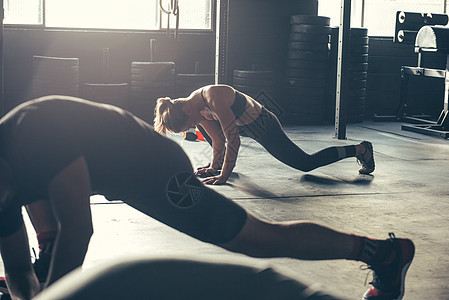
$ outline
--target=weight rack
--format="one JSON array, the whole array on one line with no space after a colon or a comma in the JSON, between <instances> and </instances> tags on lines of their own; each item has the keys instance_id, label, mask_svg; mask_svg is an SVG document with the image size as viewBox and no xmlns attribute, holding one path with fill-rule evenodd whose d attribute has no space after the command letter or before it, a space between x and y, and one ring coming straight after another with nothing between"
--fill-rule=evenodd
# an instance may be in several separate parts
<instances>
[{"instance_id":1,"label":"weight rack","mask_svg":"<svg viewBox=\"0 0 449 300\"><path fill-rule=\"evenodd\" d=\"M402 66L401 71L401 86L400 95L402 104L406 105L408 82L410 76L441 78L445 79L444 94L444 100L443 109L437 121L435 122L418 118L407 117L409 120L418 124L405 124L401 126L402 130L411 131L429 135L438 136L445 138L449 138L449 120L448 116L449 100L449 28L438 26L424 26L417 33L415 44L415 52L418 53L418 60L417 67ZM443 53L447 55L445 70L421 67L422 53Z\"/></svg>"}]
</instances>

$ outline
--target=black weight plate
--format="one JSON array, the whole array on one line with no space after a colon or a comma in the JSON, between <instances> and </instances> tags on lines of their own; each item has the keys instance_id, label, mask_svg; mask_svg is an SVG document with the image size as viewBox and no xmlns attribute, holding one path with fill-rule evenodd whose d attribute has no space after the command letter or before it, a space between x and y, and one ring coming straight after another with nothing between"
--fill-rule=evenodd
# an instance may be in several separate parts
<instances>
[{"instance_id":1,"label":"black weight plate","mask_svg":"<svg viewBox=\"0 0 449 300\"><path fill-rule=\"evenodd\" d=\"M99 84L89 83L85 83L84 82L83 87L84 92L93 95L105 95L105 94L113 96L116 95L125 95L128 91L128 84L126 83L114 84Z\"/></svg>"},{"instance_id":2,"label":"black weight plate","mask_svg":"<svg viewBox=\"0 0 449 300\"><path fill-rule=\"evenodd\" d=\"M214 74L176 74L177 81L178 80L184 80L182 79L191 80L214 80L215 76Z\"/></svg>"},{"instance_id":3,"label":"black weight plate","mask_svg":"<svg viewBox=\"0 0 449 300\"><path fill-rule=\"evenodd\" d=\"M329 42L329 35L327 34L316 34L298 33L290 33L289 38L290 41L294 42L298 41L299 42L310 42L325 43Z\"/></svg>"},{"instance_id":4,"label":"black weight plate","mask_svg":"<svg viewBox=\"0 0 449 300\"><path fill-rule=\"evenodd\" d=\"M325 102L325 97L323 96L301 96L289 95L284 98L282 103L284 107L288 107L292 109L297 108L306 107L310 109L313 108L318 109L322 109L323 105Z\"/></svg>"},{"instance_id":5,"label":"black weight plate","mask_svg":"<svg viewBox=\"0 0 449 300\"><path fill-rule=\"evenodd\" d=\"M234 70L233 73L234 77L253 78L275 78L276 76L275 72L271 71L260 71L240 70Z\"/></svg>"},{"instance_id":6,"label":"black weight plate","mask_svg":"<svg viewBox=\"0 0 449 300\"><path fill-rule=\"evenodd\" d=\"M234 77L233 79L233 83L236 84L246 85L251 86L273 86L276 84L276 80L273 78L254 78L238 77Z\"/></svg>"},{"instance_id":7,"label":"black weight plate","mask_svg":"<svg viewBox=\"0 0 449 300\"><path fill-rule=\"evenodd\" d=\"M349 88L351 89L355 89L366 88L367 86L367 79L360 79L356 80L349 80Z\"/></svg>"},{"instance_id":8,"label":"black weight plate","mask_svg":"<svg viewBox=\"0 0 449 300\"><path fill-rule=\"evenodd\" d=\"M150 82L152 83L147 82L137 81L131 81L131 87L134 88L134 87L151 90L156 90L160 89L165 90L169 89L174 88L175 85L173 81L173 83L168 83L160 82L156 83Z\"/></svg>"},{"instance_id":9,"label":"black weight plate","mask_svg":"<svg viewBox=\"0 0 449 300\"><path fill-rule=\"evenodd\" d=\"M267 87L261 86L259 87L242 85L238 84L234 84L233 87L242 92L250 94L250 96L254 97L255 96L262 91L267 93L272 94L274 93L274 88L272 87Z\"/></svg>"},{"instance_id":10,"label":"black weight plate","mask_svg":"<svg viewBox=\"0 0 449 300\"><path fill-rule=\"evenodd\" d=\"M325 88L327 85L327 81L324 79L305 79L289 78L285 78L285 82L287 86L292 87L296 87Z\"/></svg>"},{"instance_id":11,"label":"black weight plate","mask_svg":"<svg viewBox=\"0 0 449 300\"><path fill-rule=\"evenodd\" d=\"M328 61L329 57L329 53L326 51L319 52L317 51L311 51L295 50L291 50L289 51L288 52L288 59L302 60L315 61Z\"/></svg>"},{"instance_id":12,"label":"black weight plate","mask_svg":"<svg viewBox=\"0 0 449 300\"><path fill-rule=\"evenodd\" d=\"M353 80L362 80L367 79L368 76L367 75L368 72L367 71L363 71L359 72L349 72L347 76Z\"/></svg>"},{"instance_id":13,"label":"black weight plate","mask_svg":"<svg viewBox=\"0 0 449 300\"><path fill-rule=\"evenodd\" d=\"M368 54L357 54L353 55L350 55L349 58L349 62L350 64L367 63L368 61Z\"/></svg>"},{"instance_id":14,"label":"black weight plate","mask_svg":"<svg viewBox=\"0 0 449 300\"><path fill-rule=\"evenodd\" d=\"M353 54L368 54L369 50L369 46L367 45L355 45L351 44L350 47L350 53Z\"/></svg>"},{"instance_id":15,"label":"black weight plate","mask_svg":"<svg viewBox=\"0 0 449 300\"><path fill-rule=\"evenodd\" d=\"M43 86L47 85L50 86L69 86L78 85L79 83L79 79L77 75L76 77L70 76L66 76L62 75L58 77L51 77L37 76L33 77L33 85L38 86L42 85Z\"/></svg>"},{"instance_id":16,"label":"black weight plate","mask_svg":"<svg viewBox=\"0 0 449 300\"><path fill-rule=\"evenodd\" d=\"M294 24L296 25L291 25L290 29L292 33L296 33L315 34L326 35L330 35L332 31L331 27L327 26L312 25L300 24Z\"/></svg>"},{"instance_id":17,"label":"black weight plate","mask_svg":"<svg viewBox=\"0 0 449 300\"><path fill-rule=\"evenodd\" d=\"M176 79L175 78L174 74L168 74L152 75L132 74L131 76L131 80L137 81L152 82L160 82L173 81Z\"/></svg>"},{"instance_id":18,"label":"black weight plate","mask_svg":"<svg viewBox=\"0 0 449 300\"><path fill-rule=\"evenodd\" d=\"M53 87L48 88L34 87L32 89L32 93L33 97L38 97L45 96L53 94L62 95L74 96L78 96L79 95L79 91L78 87L74 88Z\"/></svg>"},{"instance_id":19,"label":"black weight plate","mask_svg":"<svg viewBox=\"0 0 449 300\"><path fill-rule=\"evenodd\" d=\"M175 74L175 69L173 68L154 68L150 67L148 68L132 68L131 71L132 74L153 75L162 74Z\"/></svg>"},{"instance_id":20,"label":"black weight plate","mask_svg":"<svg viewBox=\"0 0 449 300\"><path fill-rule=\"evenodd\" d=\"M141 69L150 68L175 68L175 63L173 62L132 62L131 65L132 68L143 68Z\"/></svg>"},{"instance_id":21,"label":"black weight plate","mask_svg":"<svg viewBox=\"0 0 449 300\"><path fill-rule=\"evenodd\" d=\"M174 77L175 75L175 70L173 69L161 69L157 70L151 69L133 69L132 68L131 73L133 75L150 78L157 78L161 76L168 77Z\"/></svg>"},{"instance_id":22,"label":"black weight plate","mask_svg":"<svg viewBox=\"0 0 449 300\"><path fill-rule=\"evenodd\" d=\"M328 74L328 72L317 70L312 69L310 70L305 70L288 68L285 73L286 77L293 78L319 78L323 79L327 78Z\"/></svg>"},{"instance_id":23,"label":"black weight plate","mask_svg":"<svg viewBox=\"0 0 449 300\"><path fill-rule=\"evenodd\" d=\"M368 71L368 63L354 63L349 65L349 70L354 72L367 71Z\"/></svg>"},{"instance_id":24,"label":"black weight plate","mask_svg":"<svg viewBox=\"0 0 449 300\"><path fill-rule=\"evenodd\" d=\"M293 101L300 101L318 103L323 102L326 96L327 95L308 95L294 94L290 93L283 96L282 101L284 103L290 103Z\"/></svg>"},{"instance_id":25,"label":"black weight plate","mask_svg":"<svg viewBox=\"0 0 449 300\"><path fill-rule=\"evenodd\" d=\"M287 67L290 68L295 68L305 70L312 69L323 70L327 70L329 66L329 65L328 61L312 61L302 60L288 59L287 62Z\"/></svg>"},{"instance_id":26,"label":"black weight plate","mask_svg":"<svg viewBox=\"0 0 449 300\"><path fill-rule=\"evenodd\" d=\"M348 104L350 104L350 107L353 108L354 112L357 109L364 108L365 106L366 96L364 95L360 96L356 95L350 95L350 97L348 97Z\"/></svg>"},{"instance_id":27,"label":"black weight plate","mask_svg":"<svg viewBox=\"0 0 449 300\"><path fill-rule=\"evenodd\" d=\"M369 37L351 37L351 45L369 45Z\"/></svg>"},{"instance_id":28,"label":"black weight plate","mask_svg":"<svg viewBox=\"0 0 449 300\"><path fill-rule=\"evenodd\" d=\"M315 43L317 42L289 42L288 45L288 49L292 50L296 50L315 51L328 51L329 49L328 50L329 43L325 42Z\"/></svg>"},{"instance_id":29,"label":"black weight plate","mask_svg":"<svg viewBox=\"0 0 449 300\"><path fill-rule=\"evenodd\" d=\"M366 88L359 88L361 89L351 90L349 92L349 96L352 97L365 97L366 95Z\"/></svg>"},{"instance_id":30,"label":"black weight plate","mask_svg":"<svg viewBox=\"0 0 449 300\"><path fill-rule=\"evenodd\" d=\"M294 15L290 17L290 23L293 24L305 24L316 25L329 26L330 24L330 18L328 17L323 16L307 15Z\"/></svg>"},{"instance_id":31,"label":"black weight plate","mask_svg":"<svg viewBox=\"0 0 449 300\"><path fill-rule=\"evenodd\" d=\"M325 89L312 89L309 87L291 87L291 86L285 88L285 95L293 96L297 97L306 96L317 97L321 97L325 95L327 93Z\"/></svg>"},{"instance_id":32,"label":"black weight plate","mask_svg":"<svg viewBox=\"0 0 449 300\"><path fill-rule=\"evenodd\" d=\"M134 62L133 61L131 70L131 74L135 74L147 77L152 78L160 76L174 76L175 74L175 67L174 63L155 63L139 62L140 63Z\"/></svg>"}]
</instances>

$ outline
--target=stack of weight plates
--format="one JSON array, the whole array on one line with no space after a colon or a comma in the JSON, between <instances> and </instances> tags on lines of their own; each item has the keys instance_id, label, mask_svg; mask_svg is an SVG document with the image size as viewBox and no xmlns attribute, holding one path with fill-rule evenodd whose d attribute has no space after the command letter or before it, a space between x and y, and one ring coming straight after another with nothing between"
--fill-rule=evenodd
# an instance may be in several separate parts
<instances>
[{"instance_id":1,"label":"stack of weight plates","mask_svg":"<svg viewBox=\"0 0 449 300\"><path fill-rule=\"evenodd\" d=\"M284 83L285 87L285 94L281 103L286 113L283 119L285 123L300 124L304 124L321 123L324 118L324 105L326 96L329 56L329 36L331 32L330 21L328 17L305 15L295 15L290 17L291 28L288 46L288 57L286 66Z\"/></svg>"},{"instance_id":2,"label":"stack of weight plates","mask_svg":"<svg viewBox=\"0 0 449 300\"><path fill-rule=\"evenodd\" d=\"M267 70L234 70L233 75L233 87L238 90L250 96L263 105L279 117L283 112L283 111L276 99L278 98L277 94L278 76L275 71Z\"/></svg>"},{"instance_id":3,"label":"stack of weight plates","mask_svg":"<svg viewBox=\"0 0 449 300\"><path fill-rule=\"evenodd\" d=\"M214 84L215 80L215 74L176 74L176 97L185 97L189 96L191 92L195 90L204 86Z\"/></svg>"},{"instance_id":4,"label":"stack of weight plates","mask_svg":"<svg viewBox=\"0 0 449 300\"><path fill-rule=\"evenodd\" d=\"M127 105L129 97L128 87L128 83L84 83L82 90L80 92L82 97L86 99L103 103L110 104L120 107L124 109L128 109Z\"/></svg>"},{"instance_id":5,"label":"stack of weight plates","mask_svg":"<svg viewBox=\"0 0 449 300\"><path fill-rule=\"evenodd\" d=\"M31 97L35 98L43 96L56 94L58 95L79 96L79 58L73 58L52 57L42 56L33 56L33 71Z\"/></svg>"},{"instance_id":6,"label":"stack of weight plates","mask_svg":"<svg viewBox=\"0 0 449 300\"><path fill-rule=\"evenodd\" d=\"M157 99L161 97L174 97L175 87L175 62L132 62L131 69L131 98L129 110L138 116L149 122L153 122L155 104Z\"/></svg>"},{"instance_id":7,"label":"stack of weight plates","mask_svg":"<svg viewBox=\"0 0 449 300\"><path fill-rule=\"evenodd\" d=\"M365 103L367 82L368 64L368 57L369 43L368 32L366 28L351 28L350 34L350 38L348 66L348 72L346 80L349 82L349 93L346 105L346 121L349 123L363 122L365 114ZM331 58L330 71L330 78L332 79L329 85L329 99L327 117L330 121L334 120L335 103L337 70L338 48L338 41L339 27L332 27L330 58Z\"/></svg>"}]
</instances>

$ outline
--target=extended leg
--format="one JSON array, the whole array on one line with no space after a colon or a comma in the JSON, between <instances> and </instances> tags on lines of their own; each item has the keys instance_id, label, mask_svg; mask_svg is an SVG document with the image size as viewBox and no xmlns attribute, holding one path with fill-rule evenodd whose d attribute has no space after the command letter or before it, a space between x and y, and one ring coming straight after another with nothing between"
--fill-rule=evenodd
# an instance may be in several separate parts
<instances>
[{"instance_id":1,"label":"extended leg","mask_svg":"<svg viewBox=\"0 0 449 300\"><path fill-rule=\"evenodd\" d=\"M257 123L253 124L246 132L247 136L251 137L261 144L269 153L282 162L296 169L307 172L322 166L328 165L348 157L363 157L367 150L368 141L357 145L345 146L339 146L329 147L312 154L308 154L304 151L288 138L277 118L272 113L268 112L261 116ZM374 169L374 164L372 158L372 146L370 156L365 160L370 163L372 159L373 165L367 168L368 172L362 173L371 173Z\"/></svg>"}]
</instances>

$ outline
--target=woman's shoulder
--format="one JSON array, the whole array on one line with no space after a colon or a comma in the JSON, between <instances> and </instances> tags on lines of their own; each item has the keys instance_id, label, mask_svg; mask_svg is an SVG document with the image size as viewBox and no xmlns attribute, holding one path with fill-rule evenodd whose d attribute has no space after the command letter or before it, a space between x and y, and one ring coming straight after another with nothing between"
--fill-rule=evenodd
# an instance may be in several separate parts
<instances>
[{"instance_id":1,"label":"woman's shoulder","mask_svg":"<svg viewBox=\"0 0 449 300\"><path fill-rule=\"evenodd\" d=\"M211 85L203 87L202 91L202 95L210 101L214 102L214 100L220 100L221 103L224 99L233 99L235 95L235 90L231 86L222 84L218 84L216 85Z\"/></svg>"}]
</instances>

